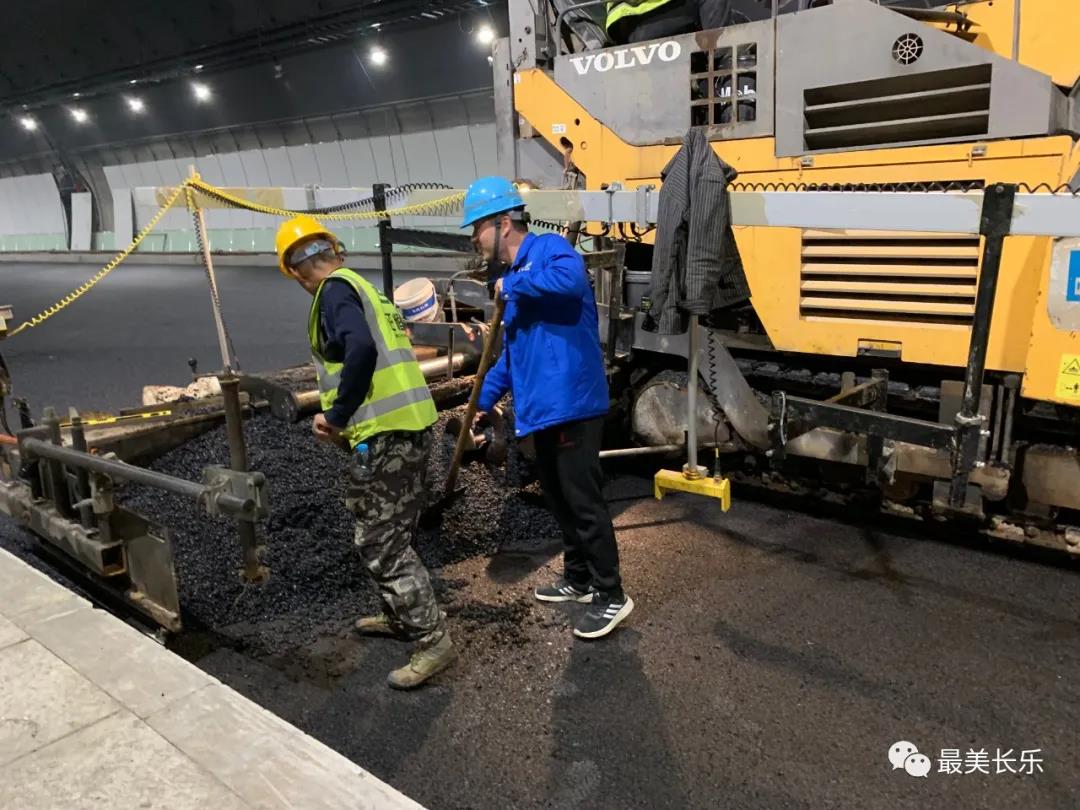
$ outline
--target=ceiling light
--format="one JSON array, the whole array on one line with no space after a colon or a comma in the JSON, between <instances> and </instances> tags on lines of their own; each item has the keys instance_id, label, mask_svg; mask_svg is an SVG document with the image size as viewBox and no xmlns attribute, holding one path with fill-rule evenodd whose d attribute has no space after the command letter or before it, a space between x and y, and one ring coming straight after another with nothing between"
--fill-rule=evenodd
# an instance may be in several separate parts
<instances>
[{"instance_id":1,"label":"ceiling light","mask_svg":"<svg viewBox=\"0 0 1080 810\"><path fill-rule=\"evenodd\" d=\"M145 105L142 99L135 97L127 97L126 101L129 108L133 113L142 113L145 109Z\"/></svg>"},{"instance_id":2,"label":"ceiling light","mask_svg":"<svg viewBox=\"0 0 1080 810\"><path fill-rule=\"evenodd\" d=\"M206 85L195 81L191 86L194 95L197 101L202 102L208 101L211 96L210 88Z\"/></svg>"},{"instance_id":3,"label":"ceiling light","mask_svg":"<svg viewBox=\"0 0 1080 810\"><path fill-rule=\"evenodd\" d=\"M479 43L485 45L490 45L495 39L495 30L489 25L483 25L476 31L476 38Z\"/></svg>"},{"instance_id":4,"label":"ceiling light","mask_svg":"<svg viewBox=\"0 0 1080 810\"><path fill-rule=\"evenodd\" d=\"M73 98L79 98L81 95L81 93L79 92L75 92L72 94Z\"/></svg>"},{"instance_id":5,"label":"ceiling light","mask_svg":"<svg viewBox=\"0 0 1080 810\"><path fill-rule=\"evenodd\" d=\"M137 84L138 80L136 79L132 79L130 80L129 81L129 85L133 85Z\"/></svg>"},{"instance_id":6,"label":"ceiling light","mask_svg":"<svg viewBox=\"0 0 1080 810\"><path fill-rule=\"evenodd\" d=\"M35 119L30 116L23 116L18 119L21 125L26 131L35 131L38 125Z\"/></svg>"},{"instance_id":7,"label":"ceiling light","mask_svg":"<svg viewBox=\"0 0 1080 810\"><path fill-rule=\"evenodd\" d=\"M198 72L202 70L203 70L204 66L203 64L196 64L194 67L194 71Z\"/></svg>"},{"instance_id":8,"label":"ceiling light","mask_svg":"<svg viewBox=\"0 0 1080 810\"><path fill-rule=\"evenodd\" d=\"M388 54L381 46L374 46L369 53L369 59L373 65L382 67L388 60Z\"/></svg>"},{"instance_id":9,"label":"ceiling light","mask_svg":"<svg viewBox=\"0 0 1080 810\"><path fill-rule=\"evenodd\" d=\"M76 123L82 124L88 121L89 117L86 111L80 108L72 108L68 111Z\"/></svg>"}]
</instances>

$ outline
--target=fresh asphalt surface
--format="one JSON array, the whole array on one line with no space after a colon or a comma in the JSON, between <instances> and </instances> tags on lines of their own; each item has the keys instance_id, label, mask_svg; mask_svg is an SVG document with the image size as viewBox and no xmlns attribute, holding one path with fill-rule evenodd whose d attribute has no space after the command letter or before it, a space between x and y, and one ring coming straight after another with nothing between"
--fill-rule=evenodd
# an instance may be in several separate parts
<instances>
[{"instance_id":1,"label":"fresh asphalt surface","mask_svg":"<svg viewBox=\"0 0 1080 810\"><path fill-rule=\"evenodd\" d=\"M579 607L545 607L529 601L528 589L554 575L557 548L466 559L434 572L455 609L450 626L463 654L459 664L421 691L401 695L383 686L384 673L402 661L405 650L393 641L350 638L351 614L328 626L321 640L270 659L193 635L175 646L209 671L429 807L1070 808L1080 807L1080 775L1075 758L1080 726L1080 573L1076 566L912 524L802 511L791 503L761 502L737 488L732 512L685 495L652 502L647 478L614 471L608 494L619 534L627 589L638 605L625 627L601 643L574 642L568 626ZM43 327L1 345L21 393L40 405L99 407L133 404L146 382L184 384L192 354L209 370L216 356L205 283L199 269L129 267ZM306 297L275 272L221 270L222 298L244 367L266 368L303 361ZM0 300L25 317L89 272L0 265ZM904 739L933 760L925 780L891 768L887 749ZM987 751L990 773L938 773L942 749ZM1040 749L1042 772L1031 775L996 774L997 751ZM20 530L3 521L0 545L9 545Z\"/></svg>"},{"instance_id":2,"label":"fresh asphalt surface","mask_svg":"<svg viewBox=\"0 0 1080 810\"><path fill-rule=\"evenodd\" d=\"M207 280L201 266L154 266L125 263L87 294L52 319L0 345L16 383L15 395L29 398L36 414L49 404L64 413L71 404L83 409L106 409L139 405L144 384L185 385L191 381L188 358L197 358L200 371L212 372L221 366ZM219 267L218 282L225 319L243 369L254 371L306 362L305 319L310 298L295 284L283 278L272 264L265 267ZM43 310L93 275L95 265L0 264L0 304L13 306L16 325Z\"/></svg>"}]
</instances>

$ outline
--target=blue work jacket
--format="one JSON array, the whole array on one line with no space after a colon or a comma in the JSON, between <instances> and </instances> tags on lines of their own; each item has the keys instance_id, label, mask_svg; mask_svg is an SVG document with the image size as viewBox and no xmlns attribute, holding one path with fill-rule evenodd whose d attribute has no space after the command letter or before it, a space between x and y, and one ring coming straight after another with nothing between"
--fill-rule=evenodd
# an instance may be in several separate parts
<instances>
[{"instance_id":1,"label":"blue work jacket","mask_svg":"<svg viewBox=\"0 0 1080 810\"><path fill-rule=\"evenodd\" d=\"M549 427L606 414L609 408L608 388L598 329L598 315L593 291L582 258L566 240L557 234L527 235L512 265L503 278L502 295L505 300L503 350L485 378L479 400L479 409L489 411L508 390L513 394L516 436L521 437Z\"/></svg>"}]
</instances>

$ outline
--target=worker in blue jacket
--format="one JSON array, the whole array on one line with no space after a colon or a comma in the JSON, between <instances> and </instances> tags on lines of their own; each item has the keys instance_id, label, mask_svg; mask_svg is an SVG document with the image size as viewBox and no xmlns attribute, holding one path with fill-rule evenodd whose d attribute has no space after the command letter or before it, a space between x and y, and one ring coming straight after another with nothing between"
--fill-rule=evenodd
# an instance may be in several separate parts
<instances>
[{"instance_id":1,"label":"worker in blue jacket","mask_svg":"<svg viewBox=\"0 0 1080 810\"><path fill-rule=\"evenodd\" d=\"M495 294L505 299L503 351L487 374L479 399L479 411L488 413L509 390L513 398L516 437L534 436L537 467L546 500L564 533L564 576L551 585L537 588L534 596L542 602L589 602L590 607L574 628L575 636L595 639L610 633L633 610L633 602L623 591L619 570L618 550L610 514L602 494L603 477L599 457L603 421L609 409L608 387L600 342L595 298L582 258L560 234L530 234L524 200L515 185L502 177L487 177L472 183L465 197L463 228L472 228L472 242L496 278Z\"/></svg>"}]
</instances>

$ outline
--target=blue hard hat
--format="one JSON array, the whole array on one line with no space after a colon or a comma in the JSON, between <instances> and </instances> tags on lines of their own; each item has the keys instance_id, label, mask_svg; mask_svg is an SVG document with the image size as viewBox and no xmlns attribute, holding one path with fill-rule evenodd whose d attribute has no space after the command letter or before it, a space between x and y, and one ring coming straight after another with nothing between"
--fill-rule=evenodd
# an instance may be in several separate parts
<instances>
[{"instance_id":1,"label":"blue hard hat","mask_svg":"<svg viewBox=\"0 0 1080 810\"><path fill-rule=\"evenodd\" d=\"M461 227L467 228L488 217L525 206L525 202L517 188L511 181L499 176L489 176L477 180L467 189L464 201L464 215Z\"/></svg>"}]
</instances>

